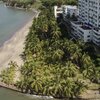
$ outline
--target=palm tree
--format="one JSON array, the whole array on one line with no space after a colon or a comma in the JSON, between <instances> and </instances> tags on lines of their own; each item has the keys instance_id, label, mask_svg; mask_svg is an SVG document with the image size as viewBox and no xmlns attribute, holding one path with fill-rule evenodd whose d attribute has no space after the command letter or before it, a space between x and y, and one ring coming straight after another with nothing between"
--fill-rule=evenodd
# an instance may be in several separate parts
<instances>
[{"instance_id":1,"label":"palm tree","mask_svg":"<svg viewBox=\"0 0 100 100\"><path fill-rule=\"evenodd\" d=\"M51 32L52 38L56 39L60 38L61 34L60 29L59 30L58 26L53 26L52 33Z\"/></svg>"},{"instance_id":2,"label":"palm tree","mask_svg":"<svg viewBox=\"0 0 100 100\"><path fill-rule=\"evenodd\" d=\"M59 50L56 50L52 56L52 57L54 61L61 60L63 58L64 52L62 50L58 49Z\"/></svg>"},{"instance_id":3,"label":"palm tree","mask_svg":"<svg viewBox=\"0 0 100 100\"><path fill-rule=\"evenodd\" d=\"M79 70L77 66L70 61L66 63L64 67L62 67L61 74L62 78L71 77L76 77L79 72Z\"/></svg>"},{"instance_id":4,"label":"palm tree","mask_svg":"<svg viewBox=\"0 0 100 100\"><path fill-rule=\"evenodd\" d=\"M31 87L36 94L38 94L42 93L43 88L42 85L42 81L37 79L36 80L34 79L31 85Z\"/></svg>"},{"instance_id":5,"label":"palm tree","mask_svg":"<svg viewBox=\"0 0 100 100\"><path fill-rule=\"evenodd\" d=\"M70 78L65 78L67 79L62 81L63 88L63 92L64 96L68 98L68 99L74 96L74 92L73 89L74 85L74 81Z\"/></svg>"},{"instance_id":6,"label":"palm tree","mask_svg":"<svg viewBox=\"0 0 100 100\"><path fill-rule=\"evenodd\" d=\"M74 96L77 97L81 94L87 89L88 89L88 88L87 84L86 84L80 80L78 78L75 82L75 84L73 90Z\"/></svg>"},{"instance_id":7,"label":"palm tree","mask_svg":"<svg viewBox=\"0 0 100 100\"><path fill-rule=\"evenodd\" d=\"M1 80L1 81L7 84L7 85L11 85L15 83L15 79L16 71L18 70L16 70L18 66L16 63L11 61L9 64L9 67L8 68L3 70L2 72L1 70L1 76L0 74Z\"/></svg>"},{"instance_id":8,"label":"palm tree","mask_svg":"<svg viewBox=\"0 0 100 100\"><path fill-rule=\"evenodd\" d=\"M91 59L88 55L84 54L82 57L82 61L83 67L82 72L83 70L83 75L91 80L92 80L92 78L95 73L95 66Z\"/></svg>"}]
</instances>

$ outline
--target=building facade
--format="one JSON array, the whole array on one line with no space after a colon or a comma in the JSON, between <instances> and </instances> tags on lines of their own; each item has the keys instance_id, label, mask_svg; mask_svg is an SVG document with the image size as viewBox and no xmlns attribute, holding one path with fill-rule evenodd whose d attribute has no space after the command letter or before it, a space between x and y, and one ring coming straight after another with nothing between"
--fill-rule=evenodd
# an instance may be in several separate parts
<instances>
[{"instance_id":1,"label":"building facade","mask_svg":"<svg viewBox=\"0 0 100 100\"><path fill-rule=\"evenodd\" d=\"M95 44L99 46L100 46L100 0L78 0L78 10L77 8L78 12L79 10L78 21L71 21L72 36L76 38L78 38L84 41L85 42L91 42L91 41ZM64 19L66 18L65 16Z\"/></svg>"},{"instance_id":2,"label":"building facade","mask_svg":"<svg viewBox=\"0 0 100 100\"><path fill-rule=\"evenodd\" d=\"M79 21L86 25L88 25L89 28L91 28L90 34L91 32L90 36L91 38L91 42L92 40L94 44L95 42L95 44L100 46L100 0L80 0L78 1L79 13Z\"/></svg>"},{"instance_id":3,"label":"building facade","mask_svg":"<svg viewBox=\"0 0 100 100\"><path fill-rule=\"evenodd\" d=\"M92 26L96 27L100 27L100 0L79 0L78 4L79 10L79 21L84 22L82 23L86 23Z\"/></svg>"},{"instance_id":4,"label":"building facade","mask_svg":"<svg viewBox=\"0 0 100 100\"><path fill-rule=\"evenodd\" d=\"M72 35L71 35L72 37L77 39L78 38L84 41L85 42L92 42L98 46L100 46L100 0L78 0L78 7L74 6L64 5L59 8L60 7L55 6L54 9L54 13L56 18L60 15L58 14L62 14L63 16L64 21L68 23L69 21L68 16L69 14L72 18L73 15L77 16L77 20L78 18L77 22L75 19L74 21L70 20L71 26L71 31Z\"/></svg>"}]
</instances>

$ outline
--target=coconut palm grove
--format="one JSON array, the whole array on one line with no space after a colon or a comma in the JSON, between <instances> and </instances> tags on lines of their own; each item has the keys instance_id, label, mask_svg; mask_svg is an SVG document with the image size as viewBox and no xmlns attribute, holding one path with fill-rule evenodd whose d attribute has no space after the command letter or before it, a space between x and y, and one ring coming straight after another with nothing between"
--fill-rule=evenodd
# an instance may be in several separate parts
<instances>
[{"instance_id":1,"label":"coconut palm grove","mask_svg":"<svg viewBox=\"0 0 100 100\"><path fill-rule=\"evenodd\" d=\"M53 9L53 5L57 4L61 4L66 2L66 4L77 5L77 0L41 0L40 14L39 14L38 18L35 18L31 27L29 33L26 38L25 43L24 51L21 56L24 62L25 63L21 66L17 66L16 62L10 62L10 67L2 71L1 76L2 82L3 82L9 85L13 85L20 89L24 93L36 94L37 95L52 96L56 98L76 98L80 96L83 92L89 89L95 88L96 85L98 90L100 87L100 55L96 53L95 48L93 45L87 43L87 45L81 41L79 40L76 41L71 39L67 29L61 21L57 21L54 17ZM16 76L15 73L17 68L20 73L20 77L18 81L16 83L14 80Z\"/></svg>"}]
</instances>

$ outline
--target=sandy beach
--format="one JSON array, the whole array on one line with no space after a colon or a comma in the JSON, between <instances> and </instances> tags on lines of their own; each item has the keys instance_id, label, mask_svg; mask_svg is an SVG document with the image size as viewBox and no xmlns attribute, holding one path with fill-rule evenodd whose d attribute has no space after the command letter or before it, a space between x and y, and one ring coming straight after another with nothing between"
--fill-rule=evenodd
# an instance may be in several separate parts
<instances>
[{"instance_id":1,"label":"sandy beach","mask_svg":"<svg viewBox=\"0 0 100 100\"><path fill-rule=\"evenodd\" d=\"M7 41L0 47L0 71L7 67L8 67L8 63L11 61L13 61L17 62L17 63L19 66L23 64L23 61L20 56L22 54L24 46L25 38L29 31L29 29L32 24L32 22L33 18L38 16L38 13L35 13L32 19L30 19L30 21L28 23L23 26L23 28L22 28L18 31Z\"/></svg>"}]
</instances>

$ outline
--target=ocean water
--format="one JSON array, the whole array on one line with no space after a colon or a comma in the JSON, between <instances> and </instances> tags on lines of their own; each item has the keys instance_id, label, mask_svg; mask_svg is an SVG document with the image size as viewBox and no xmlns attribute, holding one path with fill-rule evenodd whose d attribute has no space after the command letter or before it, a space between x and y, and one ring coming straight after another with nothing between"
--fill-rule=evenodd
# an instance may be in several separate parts
<instances>
[{"instance_id":1,"label":"ocean water","mask_svg":"<svg viewBox=\"0 0 100 100\"><path fill-rule=\"evenodd\" d=\"M20 10L12 8L8 8L3 5L5 4L0 4L0 46L7 40L18 30L31 19L34 14L33 12L29 11Z\"/></svg>"},{"instance_id":2,"label":"ocean water","mask_svg":"<svg viewBox=\"0 0 100 100\"><path fill-rule=\"evenodd\" d=\"M10 90L0 87L0 100L58 100L56 99L44 97L35 96L29 95L24 94ZM60 99L59 98L59 100L60 100Z\"/></svg>"},{"instance_id":3,"label":"ocean water","mask_svg":"<svg viewBox=\"0 0 100 100\"><path fill-rule=\"evenodd\" d=\"M32 98L20 93L16 92L3 88L0 87L0 100L35 100L33 99Z\"/></svg>"}]
</instances>

